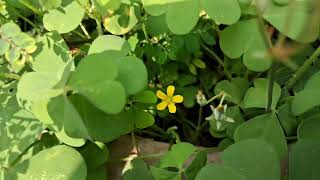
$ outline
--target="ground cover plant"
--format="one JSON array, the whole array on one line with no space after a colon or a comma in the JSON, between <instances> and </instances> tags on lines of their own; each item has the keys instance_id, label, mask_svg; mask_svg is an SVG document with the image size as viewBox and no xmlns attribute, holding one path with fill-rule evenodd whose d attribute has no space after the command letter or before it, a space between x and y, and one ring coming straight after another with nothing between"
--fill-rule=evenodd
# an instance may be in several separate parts
<instances>
[{"instance_id":1,"label":"ground cover plant","mask_svg":"<svg viewBox=\"0 0 320 180\"><path fill-rule=\"evenodd\" d=\"M157 180L205 180L209 179L224 180L320 180L320 148L320 91L320 0L314 0L47 0L0 0L0 179L11 180L55 179L64 180L104 180L108 178L106 163L110 162L108 147L110 143L125 135L131 136L133 146L137 148L136 137L143 137L170 144L168 151L163 154L141 154L138 147L135 155L118 159L127 163L121 172L124 180L152 179ZM219 163L207 163L207 153L220 152ZM280 165L284 161L288 162L287 172L282 174ZM160 160L154 164L146 163L146 158L156 157Z\"/></svg>"}]
</instances>

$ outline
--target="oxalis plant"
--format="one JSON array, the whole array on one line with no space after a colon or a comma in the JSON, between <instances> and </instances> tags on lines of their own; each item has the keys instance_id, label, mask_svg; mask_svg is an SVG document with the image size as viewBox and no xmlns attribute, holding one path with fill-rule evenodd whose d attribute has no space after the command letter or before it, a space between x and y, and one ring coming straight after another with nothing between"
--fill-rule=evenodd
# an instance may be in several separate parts
<instances>
[{"instance_id":1,"label":"oxalis plant","mask_svg":"<svg viewBox=\"0 0 320 180\"><path fill-rule=\"evenodd\" d=\"M209 180L320 180L320 148L320 64L318 60L320 53L320 0L314 0L23 0L0 0L0 179L11 180L54 180L95 180L116 179L106 173L106 163L126 161L126 165L122 170L122 179L127 180ZM110 143L126 135L130 136L137 153L132 156L113 160L108 150ZM167 143L170 148L163 154L144 154L139 151L137 136ZM219 153L219 162L208 163L207 157L213 153ZM147 158L158 158L158 163L146 163ZM123 146L119 149L132 148Z\"/></svg>"}]
</instances>

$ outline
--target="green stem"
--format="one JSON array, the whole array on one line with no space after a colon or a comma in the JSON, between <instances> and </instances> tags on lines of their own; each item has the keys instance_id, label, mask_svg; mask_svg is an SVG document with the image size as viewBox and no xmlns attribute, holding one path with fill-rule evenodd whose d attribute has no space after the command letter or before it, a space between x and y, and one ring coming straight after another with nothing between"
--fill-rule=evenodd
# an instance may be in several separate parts
<instances>
[{"instance_id":1,"label":"green stem","mask_svg":"<svg viewBox=\"0 0 320 180\"><path fill-rule=\"evenodd\" d=\"M209 104L214 100L218 98L223 96L224 92L220 92L220 93L212 97L212 98L207 101L207 102L204 106Z\"/></svg>"},{"instance_id":2,"label":"green stem","mask_svg":"<svg viewBox=\"0 0 320 180\"><path fill-rule=\"evenodd\" d=\"M137 155L140 156L140 153L139 148L136 141L135 137L134 132L131 132L131 137L133 146L136 150L137 151Z\"/></svg>"},{"instance_id":3,"label":"green stem","mask_svg":"<svg viewBox=\"0 0 320 180\"><path fill-rule=\"evenodd\" d=\"M256 5L255 10L256 8L257 17L257 21L260 33L262 36L267 48L268 48L269 52L271 50L273 46L271 41L265 28L264 21L262 17L262 13ZM274 62L272 62L272 66L269 71L268 84L268 89L267 100L266 111L268 112L272 110L272 99L274 84L274 75L276 67L274 66L276 66ZM274 58L272 54L269 54L273 57L271 58Z\"/></svg>"},{"instance_id":4,"label":"green stem","mask_svg":"<svg viewBox=\"0 0 320 180\"><path fill-rule=\"evenodd\" d=\"M149 37L144 23L142 23L141 26L146 40L149 42Z\"/></svg>"},{"instance_id":5,"label":"green stem","mask_svg":"<svg viewBox=\"0 0 320 180\"><path fill-rule=\"evenodd\" d=\"M10 20L8 19L4 16L4 15L0 13L0 17L4 22L8 22Z\"/></svg>"},{"instance_id":6,"label":"green stem","mask_svg":"<svg viewBox=\"0 0 320 180\"><path fill-rule=\"evenodd\" d=\"M42 141L38 140L34 142L30 145L20 154L19 155L16 159L12 161L12 162L9 166L9 168L11 168L15 166L27 152L33 147L41 142Z\"/></svg>"},{"instance_id":7,"label":"green stem","mask_svg":"<svg viewBox=\"0 0 320 180\"><path fill-rule=\"evenodd\" d=\"M21 78L19 75L11 73L0 73L0 77L12 79L16 80L20 80Z\"/></svg>"},{"instance_id":8,"label":"green stem","mask_svg":"<svg viewBox=\"0 0 320 180\"><path fill-rule=\"evenodd\" d=\"M224 61L213 51L208 47L206 45L202 44L201 45L209 54L210 55L217 61L219 65L221 65L224 69L224 73L226 77L230 80L232 80L232 76L230 72L225 68Z\"/></svg>"},{"instance_id":9,"label":"green stem","mask_svg":"<svg viewBox=\"0 0 320 180\"><path fill-rule=\"evenodd\" d=\"M28 0L19 0L19 2L23 4L25 6L31 10L35 13L39 15L43 14L39 11L41 10L39 10L31 4L30 3Z\"/></svg>"},{"instance_id":10,"label":"green stem","mask_svg":"<svg viewBox=\"0 0 320 180\"><path fill-rule=\"evenodd\" d=\"M87 36L84 35L80 32L76 30L72 31L72 32L83 39L87 39Z\"/></svg>"},{"instance_id":11,"label":"green stem","mask_svg":"<svg viewBox=\"0 0 320 180\"><path fill-rule=\"evenodd\" d=\"M97 27L96 28L99 35L103 35L103 29L101 23L101 22L97 17L93 18L95 19Z\"/></svg>"},{"instance_id":12,"label":"green stem","mask_svg":"<svg viewBox=\"0 0 320 180\"><path fill-rule=\"evenodd\" d=\"M90 35L83 24L84 23L80 23L80 26L85 35L86 35L87 39L91 39L91 36Z\"/></svg>"},{"instance_id":13,"label":"green stem","mask_svg":"<svg viewBox=\"0 0 320 180\"><path fill-rule=\"evenodd\" d=\"M191 139L191 142L196 142L200 134L201 130L201 125L203 110L203 106L199 106L199 112L197 126L196 131L193 135Z\"/></svg>"},{"instance_id":14,"label":"green stem","mask_svg":"<svg viewBox=\"0 0 320 180\"><path fill-rule=\"evenodd\" d=\"M266 111L268 112L272 111L272 100L274 85L274 76L276 67L274 66L276 66L274 63L269 71L268 84L268 91L267 100Z\"/></svg>"},{"instance_id":15,"label":"green stem","mask_svg":"<svg viewBox=\"0 0 320 180\"><path fill-rule=\"evenodd\" d=\"M153 154L141 155L135 158L140 159L145 159L160 158L167 154L168 153L160 153L156 154ZM201 151L204 151L208 153L220 152L219 148L215 147L210 147L206 148L204 147L200 147L202 148L197 148L193 154L195 154ZM129 157L125 157L117 159L110 159L108 160L109 164L111 161L111 163L120 162L124 162L131 161L133 159L130 155Z\"/></svg>"},{"instance_id":16,"label":"green stem","mask_svg":"<svg viewBox=\"0 0 320 180\"><path fill-rule=\"evenodd\" d=\"M297 81L301 79L307 70L308 70L312 63L314 63L320 55L320 45L316 50L305 62L295 73L287 82L285 86L286 91L287 90L290 90L295 84Z\"/></svg>"},{"instance_id":17,"label":"green stem","mask_svg":"<svg viewBox=\"0 0 320 180\"><path fill-rule=\"evenodd\" d=\"M100 14L99 16L97 12L93 12L89 11L90 7L90 6L82 4L80 1L81 0L76 0L77 3L83 8L84 8L84 9L86 13L90 18L95 20L96 24L96 28L99 35L103 35L103 31L101 23L101 22L100 18L101 20Z\"/></svg>"},{"instance_id":18,"label":"green stem","mask_svg":"<svg viewBox=\"0 0 320 180\"><path fill-rule=\"evenodd\" d=\"M41 33L41 29L35 24L27 18L24 16L14 8L13 7L11 8L14 12L15 13L16 13L18 17L19 17L29 24L34 28L35 28L35 30L39 33Z\"/></svg>"}]
</instances>

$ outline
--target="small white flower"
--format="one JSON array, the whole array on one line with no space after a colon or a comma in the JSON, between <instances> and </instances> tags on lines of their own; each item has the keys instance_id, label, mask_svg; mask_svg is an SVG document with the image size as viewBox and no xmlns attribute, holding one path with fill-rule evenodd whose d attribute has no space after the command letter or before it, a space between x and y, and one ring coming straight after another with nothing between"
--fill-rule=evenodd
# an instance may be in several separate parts
<instances>
[{"instance_id":1,"label":"small white flower","mask_svg":"<svg viewBox=\"0 0 320 180\"><path fill-rule=\"evenodd\" d=\"M196 102L201 106L203 106L207 104L207 100L205 96L202 92L203 91L198 91L197 95L196 96Z\"/></svg>"},{"instance_id":2,"label":"small white flower","mask_svg":"<svg viewBox=\"0 0 320 180\"><path fill-rule=\"evenodd\" d=\"M209 120L216 120L217 129L221 129L220 128L222 124L222 121L224 121L228 122L233 123L235 122L233 118L227 117L225 113L226 113L227 105L222 106L222 105L217 106L217 108L213 108L215 107L211 105L210 107L213 113L208 117L204 119L211 121Z\"/></svg>"}]
</instances>

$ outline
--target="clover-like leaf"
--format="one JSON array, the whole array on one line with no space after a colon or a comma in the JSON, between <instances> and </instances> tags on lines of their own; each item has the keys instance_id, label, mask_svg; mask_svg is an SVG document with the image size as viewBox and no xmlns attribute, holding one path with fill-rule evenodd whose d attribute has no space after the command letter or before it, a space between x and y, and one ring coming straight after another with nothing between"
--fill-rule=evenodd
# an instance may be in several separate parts
<instances>
[{"instance_id":1,"label":"clover-like leaf","mask_svg":"<svg viewBox=\"0 0 320 180\"><path fill-rule=\"evenodd\" d=\"M283 158L287 150L287 145L284 133L278 119L275 114L271 113L267 114L264 114L256 117L247 121L239 126L235 132L234 137L235 141L238 142L249 139L254 139L252 138L258 139L256 138L261 139L267 142L273 146L278 155L279 159Z\"/></svg>"},{"instance_id":2,"label":"clover-like leaf","mask_svg":"<svg viewBox=\"0 0 320 180\"><path fill-rule=\"evenodd\" d=\"M218 0L201 0L202 5L204 9L205 9L209 16L211 18L216 22L220 24L226 24L228 25L236 23L239 19L241 15L241 12L239 4L237 0L222 0L224 1Z\"/></svg>"},{"instance_id":3,"label":"clover-like leaf","mask_svg":"<svg viewBox=\"0 0 320 180\"><path fill-rule=\"evenodd\" d=\"M228 94L229 96L226 97L225 100L232 102L236 104L240 104L241 101L246 92L249 87L249 85L248 81L242 78L235 78L230 81L226 80L221 81L216 85L214 90L215 92L215 94L220 94L218 93L224 92Z\"/></svg>"},{"instance_id":4,"label":"clover-like leaf","mask_svg":"<svg viewBox=\"0 0 320 180\"><path fill-rule=\"evenodd\" d=\"M85 12L85 11L77 1L69 0L62 0L60 8L48 10L48 14L47 12L43 17L43 22L44 26L47 30L52 31L56 30L60 33L67 33L77 28L81 22L84 16ZM79 0L80 3L84 4L88 1L86 0Z\"/></svg>"},{"instance_id":5,"label":"clover-like leaf","mask_svg":"<svg viewBox=\"0 0 320 180\"><path fill-rule=\"evenodd\" d=\"M118 69L116 64L112 60L108 59L108 52L97 54L93 54L85 57L78 66L74 74L72 75L68 85L73 90L78 92L87 98L89 101L100 109L108 113L115 114L120 112L123 108L125 104L126 98L125 90L123 86L120 82L114 80L118 75Z\"/></svg>"},{"instance_id":6,"label":"clover-like leaf","mask_svg":"<svg viewBox=\"0 0 320 180\"><path fill-rule=\"evenodd\" d=\"M200 2L197 0L184 0L184 1L177 3L170 4L168 7L166 15L166 21L169 29L172 33L177 34L186 34L190 32L196 25L198 21L199 17L200 7Z\"/></svg>"},{"instance_id":7,"label":"clover-like leaf","mask_svg":"<svg viewBox=\"0 0 320 180\"><path fill-rule=\"evenodd\" d=\"M138 7L129 5L123 3L118 10L115 11L104 18L103 24L106 29L106 30L115 35L120 35L128 33L138 22L138 19L140 15L140 10Z\"/></svg>"},{"instance_id":8,"label":"clover-like leaf","mask_svg":"<svg viewBox=\"0 0 320 180\"><path fill-rule=\"evenodd\" d=\"M102 35L104 36L100 36L93 41L90 47L88 54L100 53L104 51L118 51L119 53L119 55L123 55L124 56L128 55L131 50L130 44L124 39L118 36L110 35Z\"/></svg>"},{"instance_id":9,"label":"clover-like leaf","mask_svg":"<svg viewBox=\"0 0 320 180\"><path fill-rule=\"evenodd\" d=\"M254 139L250 139L236 143L230 146L222 153L221 158L224 166L232 168L236 172L238 172L240 176L247 177L244 179L251 180L257 180L255 179L268 180L272 179L275 180L280 180L280 159L278 158L276 150L266 142L262 140Z\"/></svg>"},{"instance_id":10,"label":"clover-like leaf","mask_svg":"<svg viewBox=\"0 0 320 180\"><path fill-rule=\"evenodd\" d=\"M268 90L268 79L264 79L260 78L261 79L256 79L254 82L254 87L249 88L246 93L241 103L242 107L245 108L265 108L267 104ZM272 108L275 109L281 94L281 89L279 85L275 82L274 84L272 96Z\"/></svg>"},{"instance_id":11,"label":"clover-like leaf","mask_svg":"<svg viewBox=\"0 0 320 180\"><path fill-rule=\"evenodd\" d=\"M74 180L86 180L87 172L87 168L84 160L79 152L72 148L68 146L63 145L59 145L42 151L31 158L28 163L28 167L25 173L26 179L40 179L44 177L44 176L49 179ZM46 161L48 163L42 163Z\"/></svg>"},{"instance_id":12,"label":"clover-like leaf","mask_svg":"<svg viewBox=\"0 0 320 180\"><path fill-rule=\"evenodd\" d=\"M306 22L308 22L312 13L309 9L313 2L311 1L296 1L284 6L273 4L275 3L270 3L264 12L263 17L271 24L282 33L291 38L297 41L304 43L312 42L316 40L318 36L319 32L320 23L319 21L311 25L310 27L306 26ZM287 21L287 13L290 9L290 20L288 25Z\"/></svg>"},{"instance_id":13,"label":"clover-like leaf","mask_svg":"<svg viewBox=\"0 0 320 180\"><path fill-rule=\"evenodd\" d=\"M289 155L289 174L290 180L294 180L307 179L314 180L318 179L319 176L320 178L320 173L318 169L317 170L317 166L320 162L320 142L313 139L303 139L305 140L300 140L295 144L293 146L291 151Z\"/></svg>"}]
</instances>

